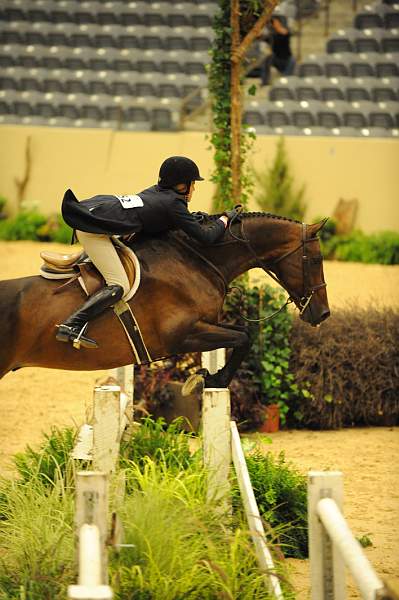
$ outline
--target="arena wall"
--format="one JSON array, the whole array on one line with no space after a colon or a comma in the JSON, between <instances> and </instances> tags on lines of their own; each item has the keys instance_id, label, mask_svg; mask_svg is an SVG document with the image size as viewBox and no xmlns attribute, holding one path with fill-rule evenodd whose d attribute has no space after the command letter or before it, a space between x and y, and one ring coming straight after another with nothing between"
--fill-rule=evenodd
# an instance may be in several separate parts
<instances>
[{"instance_id":1,"label":"arena wall","mask_svg":"<svg viewBox=\"0 0 399 600\"><path fill-rule=\"evenodd\" d=\"M18 199L18 186L28 177L22 199L27 203L35 203L43 213L57 212L64 192L69 186L81 200L99 193L121 194L134 193L155 183L160 163L165 157L176 154L189 156L198 162L204 177L208 179L213 168L212 153L204 133L198 132L165 133L155 132L118 132L103 130L85 130L3 125L0 129L0 194L8 199L10 208L16 211ZM367 232L382 230L399 230L399 141L394 139L329 138L288 137L285 142L296 185L306 184L307 216L308 221L319 215L330 215L340 198L360 200L357 226ZM277 136L257 136L251 163L259 170L270 165L275 153ZM199 184L191 205L192 210L210 210L213 185L207 181ZM30 137L30 161L27 161L27 142ZM256 210L256 203L252 202L250 208Z\"/></svg>"}]
</instances>

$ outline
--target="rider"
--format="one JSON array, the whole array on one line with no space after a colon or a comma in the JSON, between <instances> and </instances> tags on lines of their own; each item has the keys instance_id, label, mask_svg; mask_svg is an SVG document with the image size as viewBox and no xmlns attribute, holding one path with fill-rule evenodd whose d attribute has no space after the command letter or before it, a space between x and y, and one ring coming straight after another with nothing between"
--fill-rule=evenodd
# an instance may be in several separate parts
<instances>
[{"instance_id":1,"label":"rider","mask_svg":"<svg viewBox=\"0 0 399 600\"><path fill-rule=\"evenodd\" d=\"M75 231L77 238L94 264L103 276L106 284L101 290L89 297L85 303L59 326L56 335L56 339L63 342L72 342L79 336L81 345L87 348L99 347L94 340L84 335L87 323L124 297L129 291L129 281L110 237L116 235L127 235L139 232L158 233L169 230L180 229L201 243L210 245L221 238L230 219L236 215L236 211L228 211L204 228L188 210L187 203L191 200L195 186L195 181L202 181L197 165L190 159L180 156L173 156L166 159L161 165L157 184L135 195L98 195L86 200L79 202L70 189L66 191L62 205L62 214L64 219Z\"/></svg>"}]
</instances>

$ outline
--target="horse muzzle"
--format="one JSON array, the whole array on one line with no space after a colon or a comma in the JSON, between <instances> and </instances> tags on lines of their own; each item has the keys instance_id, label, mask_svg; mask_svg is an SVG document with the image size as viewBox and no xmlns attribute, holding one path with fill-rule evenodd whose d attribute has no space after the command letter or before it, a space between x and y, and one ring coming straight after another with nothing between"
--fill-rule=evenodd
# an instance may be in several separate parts
<instances>
[{"instance_id":1,"label":"horse muzzle","mask_svg":"<svg viewBox=\"0 0 399 600\"><path fill-rule=\"evenodd\" d=\"M300 313L300 317L304 322L308 323L314 327L318 326L330 316L330 312L329 308L324 306L316 307L315 303L311 302L305 309L305 310Z\"/></svg>"}]
</instances>

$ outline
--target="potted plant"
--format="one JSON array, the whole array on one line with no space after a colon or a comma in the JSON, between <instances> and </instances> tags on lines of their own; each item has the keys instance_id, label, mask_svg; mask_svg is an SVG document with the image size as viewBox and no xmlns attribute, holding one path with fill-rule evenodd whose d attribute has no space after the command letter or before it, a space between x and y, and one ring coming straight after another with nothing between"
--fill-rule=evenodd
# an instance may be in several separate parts
<instances>
[{"instance_id":1,"label":"potted plant","mask_svg":"<svg viewBox=\"0 0 399 600\"><path fill-rule=\"evenodd\" d=\"M263 403L265 407L265 418L260 430L263 432L272 433L279 430L280 424L285 425L287 415L289 408L288 404L290 391L292 387L296 387L293 381L294 377L289 371L289 365L288 361L290 353L289 344L274 348L268 352L264 360L261 361L262 370L261 375L262 393Z\"/></svg>"}]
</instances>

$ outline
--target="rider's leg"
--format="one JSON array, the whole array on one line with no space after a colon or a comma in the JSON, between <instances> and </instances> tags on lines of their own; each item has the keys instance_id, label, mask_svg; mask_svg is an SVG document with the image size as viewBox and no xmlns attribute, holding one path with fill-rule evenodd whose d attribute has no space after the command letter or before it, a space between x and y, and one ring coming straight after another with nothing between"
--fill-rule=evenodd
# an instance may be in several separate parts
<instances>
[{"instance_id":1,"label":"rider's leg","mask_svg":"<svg viewBox=\"0 0 399 600\"><path fill-rule=\"evenodd\" d=\"M100 314L107 308L113 305L129 292L129 281L118 255L108 235L93 234L77 231L77 237L94 264L105 278L106 286L87 299L81 308L68 317L58 328L56 336L57 340L67 342L72 341L76 347L96 348L98 343L84 335L84 329L87 323Z\"/></svg>"}]
</instances>

